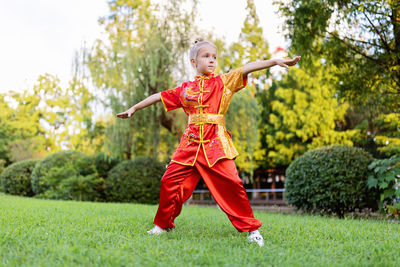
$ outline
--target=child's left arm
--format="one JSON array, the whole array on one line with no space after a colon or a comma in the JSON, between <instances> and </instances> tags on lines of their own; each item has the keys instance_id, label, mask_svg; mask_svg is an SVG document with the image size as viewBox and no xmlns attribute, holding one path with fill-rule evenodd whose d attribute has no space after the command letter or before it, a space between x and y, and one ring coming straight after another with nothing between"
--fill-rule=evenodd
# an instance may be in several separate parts
<instances>
[{"instance_id":1,"label":"child's left arm","mask_svg":"<svg viewBox=\"0 0 400 267\"><path fill-rule=\"evenodd\" d=\"M274 59L259 61L255 62L251 62L247 64L243 67L243 76L245 76L252 72L264 69L278 65L285 68L289 68L289 66L293 66L299 61L301 57L297 56L292 59Z\"/></svg>"}]
</instances>

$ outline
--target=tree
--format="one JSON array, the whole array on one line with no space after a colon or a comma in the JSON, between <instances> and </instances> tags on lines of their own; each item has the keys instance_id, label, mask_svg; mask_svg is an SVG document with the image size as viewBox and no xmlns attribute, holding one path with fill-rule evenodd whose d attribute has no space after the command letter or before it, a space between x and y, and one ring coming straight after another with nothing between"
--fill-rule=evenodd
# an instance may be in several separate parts
<instances>
[{"instance_id":1,"label":"tree","mask_svg":"<svg viewBox=\"0 0 400 267\"><path fill-rule=\"evenodd\" d=\"M311 62L312 55L318 55L338 67L330 70L337 77L335 85L345 97L358 106L365 106L374 105L385 111L399 111L400 103L400 1L382 0L353 1L345 0L309 0L305 1L299 0L291 0L287 1L275 1L279 6L280 13L286 17L284 27L291 42L291 52L303 55L302 62Z\"/></svg>"},{"instance_id":2,"label":"tree","mask_svg":"<svg viewBox=\"0 0 400 267\"><path fill-rule=\"evenodd\" d=\"M13 139L11 138L13 129L12 125L10 125L10 121L9 118L13 115L14 111L6 100L6 95L2 94L0 94L0 110L1 108L0 117L0 158L4 164L10 163L11 161L9 157L7 149L9 144Z\"/></svg>"},{"instance_id":3,"label":"tree","mask_svg":"<svg viewBox=\"0 0 400 267\"><path fill-rule=\"evenodd\" d=\"M104 136L107 119L102 116L102 111L98 107L102 103L98 103L98 99L94 95L89 89L90 85L90 78L88 74L87 61L87 50L85 46L78 52L76 52L73 65L74 73L67 90L70 100L70 104L74 107L69 114L72 119L69 124L69 133L67 137L68 147L74 150L82 152L91 155L103 152L104 148Z\"/></svg>"},{"instance_id":4,"label":"tree","mask_svg":"<svg viewBox=\"0 0 400 267\"><path fill-rule=\"evenodd\" d=\"M27 159L38 159L51 152L54 152L63 148L79 148L76 143L84 143L87 138L87 130L91 125L91 118L92 112L88 105L92 98L84 84L75 77L67 88L61 88L59 79L55 76L49 74L39 75L37 83L31 89L27 89L20 93L10 91L7 96L2 96L1 106L4 111L0 116L0 132L4 133L4 138L1 143L0 148L4 154L2 158L10 162L14 162Z\"/></svg>"},{"instance_id":5,"label":"tree","mask_svg":"<svg viewBox=\"0 0 400 267\"><path fill-rule=\"evenodd\" d=\"M181 0L169 1L164 6L152 5L149 0L137 0L133 1L109 1L110 15L99 20L105 28L108 37L107 41L98 40L89 54L88 61L91 77L96 87L104 92L105 97L104 105L115 114L124 110L150 95L173 87L178 83L174 82L183 77L183 54L187 51L191 34L191 17L195 9L187 11L180 11ZM116 157L130 158L138 155L150 155L156 158L159 154L160 140L160 123L172 132L179 132L179 128L174 124L172 118L164 113L161 105L153 105L144 112L140 110L132 120L114 120L105 128L105 146L106 152Z\"/></svg>"},{"instance_id":6,"label":"tree","mask_svg":"<svg viewBox=\"0 0 400 267\"><path fill-rule=\"evenodd\" d=\"M284 76L282 80L274 82L270 89L266 91L263 99L264 107L267 107L263 114L263 118L264 126L262 130L262 142L267 151L266 156L269 167L284 167L288 165L296 158L304 153L308 150L322 146L336 144L353 145L353 139L359 131L355 130L343 130L345 122L344 117L349 105L340 101L336 95L335 89L332 84L336 78L326 73L329 66L323 64L315 59L313 68L299 67L295 67L291 68L288 74Z\"/></svg>"},{"instance_id":7,"label":"tree","mask_svg":"<svg viewBox=\"0 0 400 267\"><path fill-rule=\"evenodd\" d=\"M0 143L1 158L5 160L9 165L9 163L27 159L34 159L39 158L45 154L48 141L42 134L43 130L40 125L40 112L38 111L39 99L26 90L21 93L17 93L12 91L6 95L2 95L1 99L2 111L0 115L0 121L1 145Z\"/></svg>"},{"instance_id":8,"label":"tree","mask_svg":"<svg viewBox=\"0 0 400 267\"><path fill-rule=\"evenodd\" d=\"M28 97L33 99L33 103L32 110L37 114L40 125L40 131L51 143L48 144L47 150L57 151L62 148L63 143L68 135L68 126L72 119L69 115L75 109L71 104L71 100L67 90L62 88L60 85L60 81L57 76L45 73L47 74L39 75L37 82L33 87L33 94L30 94L27 90L26 94ZM22 107L28 105L19 99L19 105Z\"/></svg>"},{"instance_id":9,"label":"tree","mask_svg":"<svg viewBox=\"0 0 400 267\"><path fill-rule=\"evenodd\" d=\"M365 121L361 123L357 126L358 129L362 129L365 134L366 131L367 135L362 137L360 141L367 144L368 148L373 154L375 158L381 158L390 157L394 155L400 155L400 113L389 113L387 114L381 114L373 118L372 125L374 125L373 132L369 131L371 127L366 128L369 124Z\"/></svg>"}]
</instances>

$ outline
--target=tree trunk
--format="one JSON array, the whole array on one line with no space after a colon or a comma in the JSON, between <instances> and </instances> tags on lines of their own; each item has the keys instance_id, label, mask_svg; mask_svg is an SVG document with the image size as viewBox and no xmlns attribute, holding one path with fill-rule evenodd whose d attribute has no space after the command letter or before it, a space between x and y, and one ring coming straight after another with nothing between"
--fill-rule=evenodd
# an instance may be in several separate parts
<instances>
[{"instance_id":1,"label":"tree trunk","mask_svg":"<svg viewBox=\"0 0 400 267\"><path fill-rule=\"evenodd\" d=\"M174 117L168 117L165 112L162 112L159 118L162 126L169 130L170 132L174 134L179 138L181 137L183 133L181 129L174 124Z\"/></svg>"},{"instance_id":2,"label":"tree trunk","mask_svg":"<svg viewBox=\"0 0 400 267\"><path fill-rule=\"evenodd\" d=\"M390 17L391 18L391 22L393 26L394 42L394 44L395 66L400 67L400 4L398 3L394 3L392 7L392 13ZM400 69L397 69L395 74L396 84L398 85L397 89L397 93L400 93Z\"/></svg>"}]
</instances>

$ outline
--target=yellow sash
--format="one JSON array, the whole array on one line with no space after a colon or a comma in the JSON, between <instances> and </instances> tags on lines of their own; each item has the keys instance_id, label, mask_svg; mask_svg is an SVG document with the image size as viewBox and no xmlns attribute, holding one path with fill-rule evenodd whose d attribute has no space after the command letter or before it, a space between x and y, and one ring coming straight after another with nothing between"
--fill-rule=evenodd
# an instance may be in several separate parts
<instances>
[{"instance_id":1,"label":"yellow sash","mask_svg":"<svg viewBox=\"0 0 400 267\"><path fill-rule=\"evenodd\" d=\"M225 125L225 120L224 115L218 114L191 114L190 116L189 114L188 124L194 124L199 125L206 124L210 124Z\"/></svg>"}]
</instances>

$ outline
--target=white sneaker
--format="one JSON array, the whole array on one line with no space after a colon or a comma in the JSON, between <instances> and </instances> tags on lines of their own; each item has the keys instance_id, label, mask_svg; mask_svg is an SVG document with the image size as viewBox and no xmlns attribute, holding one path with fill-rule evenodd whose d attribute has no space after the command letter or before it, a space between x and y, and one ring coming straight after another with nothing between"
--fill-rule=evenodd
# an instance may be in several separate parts
<instances>
[{"instance_id":1,"label":"white sneaker","mask_svg":"<svg viewBox=\"0 0 400 267\"><path fill-rule=\"evenodd\" d=\"M146 232L151 235L159 235L167 231L163 229L156 225L153 228Z\"/></svg>"},{"instance_id":2,"label":"white sneaker","mask_svg":"<svg viewBox=\"0 0 400 267\"><path fill-rule=\"evenodd\" d=\"M264 246L264 240L262 236L259 232L258 230L250 232L249 231L249 235L248 238L249 242L253 242L257 243L260 247Z\"/></svg>"}]
</instances>

